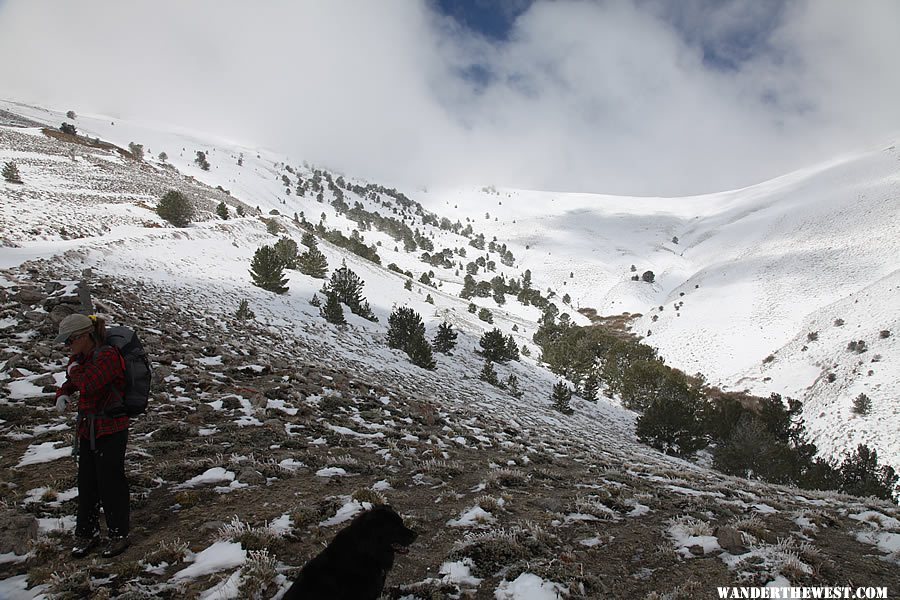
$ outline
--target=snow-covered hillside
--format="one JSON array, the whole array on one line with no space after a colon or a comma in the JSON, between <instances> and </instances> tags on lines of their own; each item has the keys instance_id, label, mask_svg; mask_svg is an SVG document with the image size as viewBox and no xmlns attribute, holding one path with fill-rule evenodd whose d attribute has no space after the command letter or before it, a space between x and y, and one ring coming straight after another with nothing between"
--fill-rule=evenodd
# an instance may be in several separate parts
<instances>
[{"instance_id":1,"label":"snow-covered hillside","mask_svg":"<svg viewBox=\"0 0 900 600\"><path fill-rule=\"evenodd\" d=\"M756 394L778 393L804 401L806 421L822 449L838 454L861 443L873 444L892 464L900 464L900 376L900 308L900 150L893 146L837 160L741 190L690 198L634 198L579 194L552 194L517 190L477 191L443 190L421 195L426 206L457 218L470 217L510 245L523 268L531 269L543 284L571 295L574 306L595 308L601 314L642 313L633 329L659 350L669 364L690 373L699 372L725 389L747 389ZM872 412L865 418L851 415L852 400L862 392L874 400ZM848 348L849 342L864 339L869 351L860 354ZM656 274L653 285L630 279L649 270ZM809 333L818 331L818 341L807 341ZM827 383L827 374L834 372L838 379Z\"/></svg>"},{"instance_id":2,"label":"snow-covered hillside","mask_svg":"<svg viewBox=\"0 0 900 600\"><path fill-rule=\"evenodd\" d=\"M887 502L785 488L727 476L707 468L709 454L691 462L658 453L635 439L634 415L613 399L573 400L574 415L551 409L549 392L558 378L539 363L533 337L542 311L496 292L461 298L467 270L483 283L495 278L531 282L579 325L591 323L578 309L596 309L599 314L640 313L635 328L675 367L702 372L724 387L779 391L803 399L820 448L839 450L865 440L890 462L900 463L895 402L897 351L897 155L890 149L849 158L747 189L697 198L632 198L496 189L409 189L323 170L296 157L153 123L137 123L0 102L0 164L15 160L24 184L0 182L0 474L12 484L0 488L10 522L26 514L38 517L39 544L0 555L0 593L30 599L46 590L112 588L159 597L237 597L261 562L269 566L275 591L347 519L380 498L395 503L423 529L419 551L400 560L391 577L405 584L392 597L529 597L527 589L575 598L669 596L698 597L704 580L746 584L839 583L861 574L882 585L896 580L898 509ZM78 302L72 292L81 277L93 284L98 308L113 320L139 326L159 371L153 411L135 421L129 441L129 465L140 524L130 559L117 575L65 565L51 578L72 520L65 512L75 494L60 465L72 423L50 411L51 390L64 374L64 355L50 343L61 303ZM327 324L311 301L324 281L289 269L286 295L252 286L249 265L257 249L287 235L300 243L312 223L331 271L344 263L361 277L376 322L346 312L347 328ZM422 314L429 340L444 320L460 335L453 355L436 354L436 370L423 370L386 344L388 315L403 304ZM484 358L475 351L482 333L496 327L531 354L495 367L501 378L517 375L523 395L518 398L477 378ZM161 196L173 188L190 197L197 211L193 225L173 229L154 210ZM874 399L871 415L848 420L847 406L860 390ZM57 139L55 130L63 120L75 124L81 137ZM233 315L245 298L256 317L243 323ZM260 536L277 559L256 554ZM380 265L347 249L352 244L380 260ZM143 161L128 152L129 143L143 144ZM194 162L199 151L209 159L209 171ZM653 283L631 279L648 271L656 274ZM230 218L215 215L223 202Z\"/></svg>"},{"instance_id":3,"label":"snow-covered hillside","mask_svg":"<svg viewBox=\"0 0 900 600\"><path fill-rule=\"evenodd\" d=\"M516 261L507 267L493 254L497 273L513 279L529 268L536 288L555 291L557 303L580 324L588 323L575 309L594 308L600 314L641 313L634 327L673 367L704 374L714 385L764 394L775 392L804 401L807 425L824 452L839 454L863 442L873 445L888 462L900 465L900 408L897 404L900 319L897 303L900 223L900 150L892 146L838 159L744 189L690 198L648 198L553 193L495 188L402 190L407 197L435 215L457 221L508 247ZM120 252L106 260L145 261L141 270L154 277L189 270L194 257L168 242L171 233L146 231L146 222L163 223L152 211L135 208L136 201L152 205L165 189L138 198L118 190L99 216L91 212L97 191L86 191L77 183L125 159L83 151L69 157L0 149L0 160L20 159L29 194L39 194L44 204L32 210L4 202L4 238L24 248L4 255L7 264L85 244L59 239L99 222L115 236L136 236L179 258L153 264L159 256L135 245L133 259ZM167 128L161 124L130 122L79 114L73 122L81 133L127 147L130 142L144 144L145 168L164 178L172 169L227 192L206 201L208 210L220 200L290 217L298 213L348 234L360 225L334 212L327 189L322 203L311 193L299 197L284 181L311 174L301 160L204 134ZM467 303L458 298L466 264L479 255L465 237L420 222L411 209L404 219L432 239L435 250L464 248L468 256L453 256L454 269L430 268L390 236L375 230L361 232L365 244L376 245L383 266L392 263L415 276L432 270L436 289L416 284L410 291L396 289L403 278L346 254L326 251L330 264L347 259L367 282L370 301L383 322L394 304L407 303L425 316L430 330L445 317L475 336L489 327L462 309ZM270 238L260 227L237 222L202 225L218 234L195 232L188 236L225 236L237 245L223 248L214 240L203 253L217 266L193 265L202 275L234 287L225 307L247 292L247 265L254 249ZM498 327L528 346L540 311L513 301L499 307L491 298L475 298L471 301L496 313ZM0 108L54 126L66 120L65 113L5 102ZM319 283L294 274L289 297L311 298ZM387 212L380 202L387 197L348 194L348 204L359 202L366 210ZM867 418L851 414L852 400L862 392L874 401ZM205 172L194 161L197 151L206 152L212 168ZM847 348L850 341L864 340L868 350L861 354ZM60 191L68 196L65 209L53 208ZM653 271L652 285L631 277ZM54 175L53 164L64 171L78 175ZM571 297L570 307L558 302L565 293ZM429 292L436 302L432 308L423 301ZM96 177L115 180L115 173L102 172Z\"/></svg>"}]
</instances>

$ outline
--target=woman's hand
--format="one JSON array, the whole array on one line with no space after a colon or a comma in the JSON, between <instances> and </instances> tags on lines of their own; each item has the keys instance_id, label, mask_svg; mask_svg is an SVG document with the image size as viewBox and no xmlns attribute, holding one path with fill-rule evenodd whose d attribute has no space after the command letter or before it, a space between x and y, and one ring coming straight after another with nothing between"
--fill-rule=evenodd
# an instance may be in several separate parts
<instances>
[{"instance_id":1,"label":"woman's hand","mask_svg":"<svg viewBox=\"0 0 900 600\"><path fill-rule=\"evenodd\" d=\"M62 413L65 411L67 404L70 400L70 397L67 395L60 395L56 400L55 409L56 407L57 412Z\"/></svg>"}]
</instances>

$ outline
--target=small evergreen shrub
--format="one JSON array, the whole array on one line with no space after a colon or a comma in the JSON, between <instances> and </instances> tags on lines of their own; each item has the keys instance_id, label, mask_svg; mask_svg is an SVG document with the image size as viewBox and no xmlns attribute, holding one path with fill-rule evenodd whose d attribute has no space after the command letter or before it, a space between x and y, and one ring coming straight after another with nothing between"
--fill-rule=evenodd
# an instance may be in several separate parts
<instances>
[{"instance_id":1,"label":"small evergreen shrub","mask_svg":"<svg viewBox=\"0 0 900 600\"><path fill-rule=\"evenodd\" d=\"M483 368L479 375L479 379L497 387L499 383L497 374L492 362L488 359L486 359Z\"/></svg>"},{"instance_id":2,"label":"small evergreen shrub","mask_svg":"<svg viewBox=\"0 0 900 600\"><path fill-rule=\"evenodd\" d=\"M289 269L296 269L298 265L298 245L294 240L288 237L281 237L274 245L276 253L284 268Z\"/></svg>"},{"instance_id":3,"label":"small evergreen shrub","mask_svg":"<svg viewBox=\"0 0 900 600\"><path fill-rule=\"evenodd\" d=\"M340 302L347 305L352 313L370 321L377 322L377 317L373 314L367 301L361 294L365 282L344 264L334 271L326 288L336 295Z\"/></svg>"},{"instance_id":4,"label":"small evergreen shrub","mask_svg":"<svg viewBox=\"0 0 900 600\"><path fill-rule=\"evenodd\" d=\"M128 147L130 153L135 160L144 161L144 149L143 145L133 142L129 142Z\"/></svg>"},{"instance_id":5,"label":"small evergreen shrub","mask_svg":"<svg viewBox=\"0 0 900 600\"><path fill-rule=\"evenodd\" d=\"M286 285L287 280L284 276L282 263L275 250L272 246L263 246L256 251L252 260L250 272L253 284L263 289L279 294L285 293L288 289Z\"/></svg>"},{"instance_id":6,"label":"small evergreen shrub","mask_svg":"<svg viewBox=\"0 0 900 600\"><path fill-rule=\"evenodd\" d=\"M853 401L853 407L852 411L856 414L865 416L871 411L872 405L871 399L864 393L860 393Z\"/></svg>"},{"instance_id":7,"label":"small evergreen shrub","mask_svg":"<svg viewBox=\"0 0 900 600\"><path fill-rule=\"evenodd\" d=\"M845 457L839 468L841 479L840 490L845 493L862 497L874 496L886 500L896 501L898 476L894 469L887 465L879 465L877 451L869 448L861 443L854 453Z\"/></svg>"},{"instance_id":8,"label":"small evergreen shrub","mask_svg":"<svg viewBox=\"0 0 900 600\"><path fill-rule=\"evenodd\" d=\"M277 219L273 218L264 218L262 219L266 226L267 232L271 235L278 235L282 232L282 228Z\"/></svg>"},{"instance_id":9,"label":"small evergreen shrub","mask_svg":"<svg viewBox=\"0 0 900 600\"><path fill-rule=\"evenodd\" d=\"M392 312L388 319L389 327L387 337L388 347L402 350L407 353L413 363L425 369L434 369L436 365L433 358L432 349L425 338L425 327L420 315L409 307L399 307Z\"/></svg>"},{"instance_id":10,"label":"small evergreen shrub","mask_svg":"<svg viewBox=\"0 0 900 600\"><path fill-rule=\"evenodd\" d=\"M512 360L518 360L519 356L519 351L511 334L505 337L499 329L495 328L490 331L484 333L479 340L479 345L482 347L480 353L488 360L502 363Z\"/></svg>"},{"instance_id":11,"label":"small evergreen shrub","mask_svg":"<svg viewBox=\"0 0 900 600\"><path fill-rule=\"evenodd\" d=\"M819 335L817 331L812 331L807 334L807 338L808 342L812 342L818 340Z\"/></svg>"},{"instance_id":12,"label":"small evergreen shrub","mask_svg":"<svg viewBox=\"0 0 900 600\"><path fill-rule=\"evenodd\" d=\"M229 212L226 204L222 201L217 205L216 212L221 219L226 220L230 217Z\"/></svg>"},{"instance_id":13,"label":"small evergreen shrub","mask_svg":"<svg viewBox=\"0 0 900 600\"><path fill-rule=\"evenodd\" d=\"M244 299L239 303L239 307L235 315L237 319L242 320L249 320L255 318L255 314L249 307L248 300Z\"/></svg>"},{"instance_id":14,"label":"small evergreen shrub","mask_svg":"<svg viewBox=\"0 0 900 600\"><path fill-rule=\"evenodd\" d=\"M505 381L505 385L510 395L517 399L521 398L523 394L519 387L518 380L515 374L510 374Z\"/></svg>"},{"instance_id":15,"label":"small evergreen shrub","mask_svg":"<svg viewBox=\"0 0 900 600\"><path fill-rule=\"evenodd\" d=\"M589 401L596 401L598 396L599 386L599 381L597 376L594 371L591 371L585 379L582 388L582 399Z\"/></svg>"},{"instance_id":16,"label":"small evergreen shrub","mask_svg":"<svg viewBox=\"0 0 900 600\"><path fill-rule=\"evenodd\" d=\"M66 118L67 118L71 120L75 120L76 118L76 114L74 111L70 110L66 112Z\"/></svg>"},{"instance_id":17,"label":"small evergreen shrub","mask_svg":"<svg viewBox=\"0 0 900 600\"><path fill-rule=\"evenodd\" d=\"M196 156L194 161L201 169L205 171L209 171L210 167L210 163L208 162L206 153L202 151L196 151Z\"/></svg>"},{"instance_id":18,"label":"small evergreen shrub","mask_svg":"<svg viewBox=\"0 0 900 600\"><path fill-rule=\"evenodd\" d=\"M325 256L315 245L298 257L297 262L297 267L303 274L320 279L325 279L328 269L328 264Z\"/></svg>"},{"instance_id":19,"label":"small evergreen shrub","mask_svg":"<svg viewBox=\"0 0 900 600\"><path fill-rule=\"evenodd\" d=\"M839 327L844 325L845 323L845 321L841 318L836 318L834 322L834 326Z\"/></svg>"},{"instance_id":20,"label":"small evergreen shrub","mask_svg":"<svg viewBox=\"0 0 900 600\"><path fill-rule=\"evenodd\" d=\"M880 339L885 339L890 338L891 334L890 330L880 330L879 335Z\"/></svg>"},{"instance_id":21,"label":"small evergreen shrub","mask_svg":"<svg viewBox=\"0 0 900 600\"><path fill-rule=\"evenodd\" d=\"M655 280L655 274L651 271L648 270L643 273L641 277L642 281L649 283L653 283Z\"/></svg>"},{"instance_id":22,"label":"small evergreen shrub","mask_svg":"<svg viewBox=\"0 0 900 600\"><path fill-rule=\"evenodd\" d=\"M342 325L346 324L342 306L335 293L326 293L326 303L320 309L320 314L330 323L338 325Z\"/></svg>"},{"instance_id":23,"label":"small evergreen shrub","mask_svg":"<svg viewBox=\"0 0 900 600\"><path fill-rule=\"evenodd\" d=\"M62 123L59 129L62 133L70 135L77 135L77 131L74 125L67 123Z\"/></svg>"},{"instance_id":24,"label":"small evergreen shrub","mask_svg":"<svg viewBox=\"0 0 900 600\"><path fill-rule=\"evenodd\" d=\"M410 341L406 350L411 362L415 365L427 370L432 370L436 368L436 364L433 357L432 348L423 335L414 337Z\"/></svg>"},{"instance_id":25,"label":"small evergreen shrub","mask_svg":"<svg viewBox=\"0 0 900 600\"><path fill-rule=\"evenodd\" d=\"M23 183L17 166L15 162L11 161L4 163L2 173L4 180L10 183L21 184Z\"/></svg>"},{"instance_id":26,"label":"small evergreen shrub","mask_svg":"<svg viewBox=\"0 0 900 600\"><path fill-rule=\"evenodd\" d=\"M165 194L158 204L156 211L159 216L171 224L176 227L187 227L191 222L194 217L194 208L190 201L180 192L175 190L171 190Z\"/></svg>"},{"instance_id":27,"label":"small evergreen shrub","mask_svg":"<svg viewBox=\"0 0 900 600\"><path fill-rule=\"evenodd\" d=\"M453 330L452 325L445 321L439 325L433 344L434 350L446 354L451 354L451 350L456 347L457 332Z\"/></svg>"},{"instance_id":28,"label":"small evergreen shrub","mask_svg":"<svg viewBox=\"0 0 900 600\"><path fill-rule=\"evenodd\" d=\"M493 325L493 319L491 311L485 308L481 308L478 313L478 317L479 319Z\"/></svg>"},{"instance_id":29,"label":"small evergreen shrub","mask_svg":"<svg viewBox=\"0 0 900 600\"><path fill-rule=\"evenodd\" d=\"M699 403L694 398L676 395L671 397L657 397L653 399L638 419L636 425L636 433L641 441L668 454L679 456L688 456L707 445L702 425L698 417Z\"/></svg>"},{"instance_id":30,"label":"small evergreen shrub","mask_svg":"<svg viewBox=\"0 0 900 600\"><path fill-rule=\"evenodd\" d=\"M857 352L859 354L865 353L868 349L865 340L854 340L849 342L847 348L848 350Z\"/></svg>"},{"instance_id":31,"label":"small evergreen shrub","mask_svg":"<svg viewBox=\"0 0 900 600\"><path fill-rule=\"evenodd\" d=\"M570 403L572 395L572 390L565 382L560 380L557 384L554 385L551 396L553 408L565 414L572 414L574 411L570 408Z\"/></svg>"}]
</instances>

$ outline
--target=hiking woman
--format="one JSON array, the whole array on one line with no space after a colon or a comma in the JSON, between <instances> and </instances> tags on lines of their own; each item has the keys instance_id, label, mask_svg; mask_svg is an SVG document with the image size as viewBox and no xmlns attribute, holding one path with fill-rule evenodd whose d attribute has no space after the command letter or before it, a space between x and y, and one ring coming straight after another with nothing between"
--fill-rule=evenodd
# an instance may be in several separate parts
<instances>
[{"instance_id":1,"label":"hiking woman","mask_svg":"<svg viewBox=\"0 0 900 600\"><path fill-rule=\"evenodd\" d=\"M71 314L61 322L56 342L65 344L70 354L67 370L67 379L57 391L57 410L63 411L73 394L78 391L75 452L78 458L78 507L75 533L76 542L71 554L78 558L86 556L100 543L99 509L102 504L109 537L108 544L102 553L104 557L116 556L128 547L130 509L128 484L125 473L124 460L130 419L119 411L106 411L123 397L125 387L124 362L117 349L106 344L105 323L100 317Z\"/></svg>"}]
</instances>

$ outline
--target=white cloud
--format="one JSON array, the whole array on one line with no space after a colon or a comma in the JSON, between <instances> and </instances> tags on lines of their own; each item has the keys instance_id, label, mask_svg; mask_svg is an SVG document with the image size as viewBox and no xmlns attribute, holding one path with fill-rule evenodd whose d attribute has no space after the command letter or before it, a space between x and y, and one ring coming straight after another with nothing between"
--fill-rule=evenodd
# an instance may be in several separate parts
<instances>
[{"instance_id":1,"label":"white cloud","mask_svg":"<svg viewBox=\"0 0 900 600\"><path fill-rule=\"evenodd\" d=\"M518 19L507 43L493 43L468 34L447 18L435 15L423 1L352 2L348 0L250 3L230 0L129 2L106 1L12 0L0 5L0 55L6 56L3 94L60 108L176 123L267 146L385 183L461 182L623 193L671 195L738 187L871 143L885 141L900 130L900 71L893 64L900 48L900 3L796 2L776 11L760 12L755 2L681 4L676 16L668 3L538 2ZM475 64L491 75L486 83L460 77L460 70ZM735 69L722 69L708 59L711 48Z\"/></svg>"}]
</instances>

